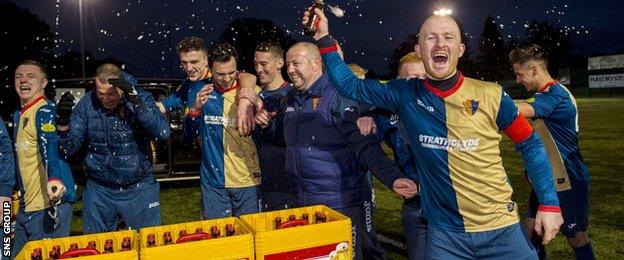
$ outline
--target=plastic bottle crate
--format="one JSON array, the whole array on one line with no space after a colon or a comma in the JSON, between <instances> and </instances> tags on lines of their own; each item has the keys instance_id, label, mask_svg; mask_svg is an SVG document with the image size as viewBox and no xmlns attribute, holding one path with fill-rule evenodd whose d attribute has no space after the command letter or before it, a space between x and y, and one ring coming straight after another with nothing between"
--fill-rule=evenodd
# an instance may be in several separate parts
<instances>
[{"instance_id":1,"label":"plastic bottle crate","mask_svg":"<svg viewBox=\"0 0 624 260\"><path fill-rule=\"evenodd\" d=\"M319 205L246 215L240 217L243 222L250 227L255 239L255 255L257 260L268 259L348 259L352 259L352 231L350 218L326 206ZM323 213L326 221L316 218L315 213ZM280 221L275 221L278 216Z\"/></svg>"},{"instance_id":2,"label":"plastic bottle crate","mask_svg":"<svg viewBox=\"0 0 624 260\"><path fill-rule=\"evenodd\" d=\"M227 218L200 221L145 228L141 229L139 235L141 240L140 249L140 256L141 260L166 259L245 259L254 260L253 237L251 231L237 218L231 217ZM177 243L180 238L180 231L184 230L191 235L196 234L197 228L201 228L204 236L210 235L211 238L202 240ZM234 234L227 235L226 226L231 225L234 229ZM220 234L216 239L212 235L213 227L218 228ZM169 232L171 244L165 245L165 232ZM149 247L148 243L155 243ZM153 235L150 239L147 237Z\"/></svg>"},{"instance_id":3,"label":"plastic bottle crate","mask_svg":"<svg viewBox=\"0 0 624 260\"><path fill-rule=\"evenodd\" d=\"M95 248L100 254L88 256L81 256L78 258L91 260L98 259L115 260L138 259L138 233L134 230L121 231L68 237L34 241L28 242L23 248L21 252L17 255L15 259L20 260L43 259L56 259L50 256L50 252L54 251L54 247L58 247L59 255L69 251L72 244L76 244L79 249L84 249L88 247L90 242L95 242ZM120 251L125 238L130 238L130 250L126 251ZM112 242L113 253L104 253L105 244ZM34 258L32 253L36 254L37 249L40 249L39 254L41 258Z\"/></svg>"}]
</instances>

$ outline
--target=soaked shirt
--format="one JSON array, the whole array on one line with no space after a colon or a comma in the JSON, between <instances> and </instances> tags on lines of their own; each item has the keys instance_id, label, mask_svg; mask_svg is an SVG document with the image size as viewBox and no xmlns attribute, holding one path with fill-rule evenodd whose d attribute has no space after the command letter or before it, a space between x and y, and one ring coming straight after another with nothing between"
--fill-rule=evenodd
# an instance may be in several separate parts
<instances>
[{"instance_id":1,"label":"soaked shirt","mask_svg":"<svg viewBox=\"0 0 624 260\"><path fill-rule=\"evenodd\" d=\"M151 94L137 87L138 95L142 102L138 105L132 105L124 96L116 108L111 110L104 107L97 97L95 91L88 92L75 106L70 119L70 129L59 134L60 151L66 155L73 155L86 141L87 147L84 162L89 179L96 182L100 185L117 189L131 186L147 178L153 178L151 160L150 141L159 140L168 140L170 133L170 126L158 109Z\"/></svg>"},{"instance_id":2,"label":"soaked shirt","mask_svg":"<svg viewBox=\"0 0 624 260\"><path fill-rule=\"evenodd\" d=\"M193 119L192 127L186 129L200 135L202 140L202 157L200 169L200 178L202 182L207 182L211 187L220 188L237 188L254 186L260 184L260 170L257 152L255 143L250 136L241 137L236 130L236 120L238 105L236 98L238 88L234 87L224 92L217 88L209 95L208 100L202 108L200 117Z\"/></svg>"}]
</instances>

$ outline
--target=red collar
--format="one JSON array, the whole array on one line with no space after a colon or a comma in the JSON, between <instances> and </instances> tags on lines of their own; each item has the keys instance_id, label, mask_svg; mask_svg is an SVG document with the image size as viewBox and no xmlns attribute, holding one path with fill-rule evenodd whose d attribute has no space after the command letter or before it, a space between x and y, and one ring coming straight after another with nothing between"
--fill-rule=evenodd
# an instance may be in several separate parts
<instances>
[{"instance_id":1,"label":"red collar","mask_svg":"<svg viewBox=\"0 0 624 260\"><path fill-rule=\"evenodd\" d=\"M289 85L289 82L287 81L285 81L276 89L270 91L274 91L284 88ZM264 90L264 87L263 88Z\"/></svg>"},{"instance_id":2,"label":"red collar","mask_svg":"<svg viewBox=\"0 0 624 260\"><path fill-rule=\"evenodd\" d=\"M215 89L219 92L223 94L224 93L229 92L233 90L237 89L238 85L238 83L236 79L233 85L229 87L224 89L225 88L216 87Z\"/></svg>"},{"instance_id":3,"label":"red collar","mask_svg":"<svg viewBox=\"0 0 624 260\"><path fill-rule=\"evenodd\" d=\"M436 88L429 83L428 80L424 80L424 84L427 90L435 95L440 97L441 98L445 98L451 95L458 90L461 85L463 84L464 78L463 74L459 71L459 76L457 81L455 85L449 89L445 91L442 91Z\"/></svg>"},{"instance_id":4,"label":"red collar","mask_svg":"<svg viewBox=\"0 0 624 260\"><path fill-rule=\"evenodd\" d=\"M20 115L27 111L28 109L44 98L44 95L41 95L29 103L24 106L20 111Z\"/></svg>"},{"instance_id":5,"label":"red collar","mask_svg":"<svg viewBox=\"0 0 624 260\"><path fill-rule=\"evenodd\" d=\"M546 83L543 87L538 90L539 93L544 92L550 88L548 87L550 87L557 84L559 82L555 81L551 81L551 82Z\"/></svg>"}]
</instances>

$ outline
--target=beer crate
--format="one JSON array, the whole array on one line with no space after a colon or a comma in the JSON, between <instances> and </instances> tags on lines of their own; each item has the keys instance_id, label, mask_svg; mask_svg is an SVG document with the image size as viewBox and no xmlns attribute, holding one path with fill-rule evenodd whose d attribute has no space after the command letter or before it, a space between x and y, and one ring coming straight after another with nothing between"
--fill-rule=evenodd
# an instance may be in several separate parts
<instances>
[{"instance_id":1,"label":"beer crate","mask_svg":"<svg viewBox=\"0 0 624 260\"><path fill-rule=\"evenodd\" d=\"M352 231L350 218L326 206L319 205L308 207L288 209L276 211L244 215L240 217L243 222L250 227L255 239L255 253L256 259L334 259L352 259Z\"/></svg>"},{"instance_id":2,"label":"beer crate","mask_svg":"<svg viewBox=\"0 0 624 260\"><path fill-rule=\"evenodd\" d=\"M20 260L51 259L68 258L78 256L82 259L87 259L91 260L102 259L123 260L138 259L138 236L136 230L127 230L122 231L85 235L68 237L33 241L27 243L14 259ZM123 246L125 251L121 251Z\"/></svg>"},{"instance_id":3,"label":"beer crate","mask_svg":"<svg viewBox=\"0 0 624 260\"><path fill-rule=\"evenodd\" d=\"M139 235L141 240L140 249L140 257L142 260L179 259L245 259L254 260L253 237L250 230L237 218L231 217L227 218L199 221L145 228L141 229Z\"/></svg>"}]
</instances>

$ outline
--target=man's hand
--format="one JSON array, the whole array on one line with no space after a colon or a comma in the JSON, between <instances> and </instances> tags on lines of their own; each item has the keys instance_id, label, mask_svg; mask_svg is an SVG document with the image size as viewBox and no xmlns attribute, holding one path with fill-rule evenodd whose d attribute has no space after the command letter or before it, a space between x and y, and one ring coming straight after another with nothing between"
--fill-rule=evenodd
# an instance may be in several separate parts
<instances>
[{"instance_id":1,"label":"man's hand","mask_svg":"<svg viewBox=\"0 0 624 260\"><path fill-rule=\"evenodd\" d=\"M276 114L278 112L272 111L274 112L268 112L264 109L257 113L254 119L255 123L256 124L263 128L266 128L269 124L271 120Z\"/></svg>"},{"instance_id":2,"label":"man's hand","mask_svg":"<svg viewBox=\"0 0 624 260\"><path fill-rule=\"evenodd\" d=\"M214 85L211 83L203 86L197 94L195 101L193 105L193 109L200 112L201 108L207 103L209 95L214 91Z\"/></svg>"},{"instance_id":3,"label":"man's hand","mask_svg":"<svg viewBox=\"0 0 624 260\"><path fill-rule=\"evenodd\" d=\"M311 12L313 12L317 15L318 23L316 27L316 32L313 36L313 39L317 41L325 36L329 34L328 24L328 20L323 11L317 8L309 7L304 13L304 14L302 18L302 24L304 27L307 23L310 17Z\"/></svg>"},{"instance_id":4,"label":"man's hand","mask_svg":"<svg viewBox=\"0 0 624 260\"><path fill-rule=\"evenodd\" d=\"M138 93L134 85L134 84L123 78L110 78L109 80L108 78L108 83L112 85L121 89L128 98L132 104L137 105L141 103L141 101L138 95Z\"/></svg>"},{"instance_id":5,"label":"man's hand","mask_svg":"<svg viewBox=\"0 0 624 260\"><path fill-rule=\"evenodd\" d=\"M250 100L245 98L239 99L237 114L237 127L236 129L240 136L248 136L255 127L254 120L255 113L254 104L252 104Z\"/></svg>"},{"instance_id":6,"label":"man's hand","mask_svg":"<svg viewBox=\"0 0 624 260\"><path fill-rule=\"evenodd\" d=\"M49 197L50 200L56 200L60 199L60 198L66 190L66 188L63 183L59 180L55 179L51 180L49 180L47 184L47 193ZM57 187L54 190L53 187Z\"/></svg>"},{"instance_id":7,"label":"man's hand","mask_svg":"<svg viewBox=\"0 0 624 260\"><path fill-rule=\"evenodd\" d=\"M362 116L364 117L359 117L356 122L357 126L360 131L361 135L366 136L372 133L376 133L377 127L373 118L369 116Z\"/></svg>"},{"instance_id":8,"label":"man's hand","mask_svg":"<svg viewBox=\"0 0 624 260\"><path fill-rule=\"evenodd\" d=\"M246 99L250 101L254 106L256 110L260 110L262 107L262 101L258 96L258 95L254 89L247 88L243 88L242 90L241 88L238 94L238 98L239 100L244 99Z\"/></svg>"},{"instance_id":9,"label":"man's hand","mask_svg":"<svg viewBox=\"0 0 624 260\"><path fill-rule=\"evenodd\" d=\"M74 104L75 97L74 97L69 91L62 94L57 105L57 113L56 122L57 126L68 126L70 121L70 118Z\"/></svg>"},{"instance_id":10,"label":"man's hand","mask_svg":"<svg viewBox=\"0 0 624 260\"><path fill-rule=\"evenodd\" d=\"M538 210L535 220L535 224L534 228L537 234L543 236L543 240L542 244L546 245L555 237L558 232L560 227L563 223L563 219L560 212L552 212L540 211Z\"/></svg>"},{"instance_id":11,"label":"man's hand","mask_svg":"<svg viewBox=\"0 0 624 260\"><path fill-rule=\"evenodd\" d=\"M406 178L399 178L394 181L393 186L393 190L398 194L402 196L407 199L411 198L420 193L417 185L410 179Z\"/></svg>"}]
</instances>

